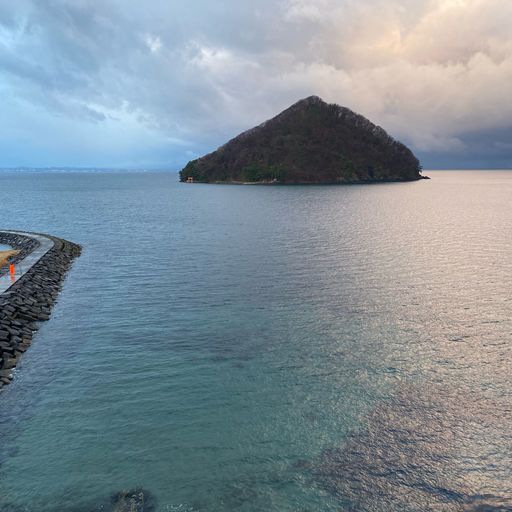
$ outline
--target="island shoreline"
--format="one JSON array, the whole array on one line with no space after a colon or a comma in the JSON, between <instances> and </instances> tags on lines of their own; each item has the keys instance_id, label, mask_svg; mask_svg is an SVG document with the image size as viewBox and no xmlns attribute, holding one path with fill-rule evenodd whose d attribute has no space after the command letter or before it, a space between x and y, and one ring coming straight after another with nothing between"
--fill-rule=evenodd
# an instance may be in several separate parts
<instances>
[{"instance_id":1,"label":"island shoreline","mask_svg":"<svg viewBox=\"0 0 512 512\"><path fill-rule=\"evenodd\" d=\"M392 183L412 183L423 180L430 180L431 178L425 175L422 175L415 179L392 179L370 180L348 181L336 181L320 182L312 181L290 182L283 182L277 181L273 182L265 181L254 181L250 182L240 181L195 181L191 182L183 181L179 183L188 184L222 185L248 185L271 186L323 186L339 186L362 185L374 185Z\"/></svg>"}]
</instances>

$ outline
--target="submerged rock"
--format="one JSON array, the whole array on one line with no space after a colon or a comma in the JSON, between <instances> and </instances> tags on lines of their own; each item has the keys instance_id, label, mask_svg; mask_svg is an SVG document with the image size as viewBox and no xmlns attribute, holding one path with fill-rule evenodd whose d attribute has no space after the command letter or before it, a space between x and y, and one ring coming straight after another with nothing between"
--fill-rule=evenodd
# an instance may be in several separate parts
<instances>
[{"instance_id":1,"label":"submerged rock","mask_svg":"<svg viewBox=\"0 0 512 512\"><path fill-rule=\"evenodd\" d=\"M112 512L151 512L155 510L155 505L153 497L148 491L139 488L131 490L119 492L112 497Z\"/></svg>"}]
</instances>

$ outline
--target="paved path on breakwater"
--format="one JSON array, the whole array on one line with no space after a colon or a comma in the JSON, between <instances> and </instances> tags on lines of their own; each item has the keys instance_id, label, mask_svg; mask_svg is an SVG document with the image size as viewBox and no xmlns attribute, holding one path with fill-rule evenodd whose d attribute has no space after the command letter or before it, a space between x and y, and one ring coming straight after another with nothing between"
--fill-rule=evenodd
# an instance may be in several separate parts
<instances>
[{"instance_id":1,"label":"paved path on breakwater","mask_svg":"<svg viewBox=\"0 0 512 512\"><path fill-rule=\"evenodd\" d=\"M23 232L4 230L0 230L0 233L4 233L15 234L35 239L39 242L38 246L20 262L16 264L16 272L14 276L12 276L8 273L0 277L0 295L5 292L18 280L51 249L53 248L54 243L50 238L37 234Z\"/></svg>"}]
</instances>

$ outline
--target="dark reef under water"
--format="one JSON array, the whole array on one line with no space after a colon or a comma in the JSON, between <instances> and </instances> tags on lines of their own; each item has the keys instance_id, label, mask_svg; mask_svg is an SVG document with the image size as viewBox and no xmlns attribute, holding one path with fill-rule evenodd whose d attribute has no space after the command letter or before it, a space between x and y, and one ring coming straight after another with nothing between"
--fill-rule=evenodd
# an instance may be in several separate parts
<instances>
[{"instance_id":1,"label":"dark reef under water","mask_svg":"<svg viewBox=\"0 0 512 512\"><path fill-rule=\"evenodd\" d=\"M457 512L512 511L512 483L509 479L510 459L512 452L512 406L504 396L502 402L478 393L469 394L443 385L411 385L403 384L391 398L378 404L367 418L365 428L353 433L342 447L325 450L317 460L304 462L302 466L309 472L314 482L338 498L343 506L342 511L401 511L405 512L436 511ZM501 452L487 449L490 435L495 446L500 446ZM495 494L479 494L482 487L494 490ZM481 456L483 450L488 452L485 461Z\"/></svg>"}]
</instances>

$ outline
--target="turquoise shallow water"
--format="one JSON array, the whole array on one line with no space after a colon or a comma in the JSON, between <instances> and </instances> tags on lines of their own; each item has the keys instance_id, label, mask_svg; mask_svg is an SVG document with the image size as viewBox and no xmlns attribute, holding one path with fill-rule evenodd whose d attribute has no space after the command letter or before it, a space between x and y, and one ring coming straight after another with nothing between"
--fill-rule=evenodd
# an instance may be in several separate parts
<instances>
[{"instance_id":1,"label":"turquoise shallow water","mask_svg":"<svg viewBox=\"0 0 512 512\"><path fill-rule=\"evenodd\" d=\"M49 233L83 244L83 253L73 266L50 321L43 325L17 371L13 384L0 394L0 511L100 511L112 492L141 485L156 497L157 510L231 511L458 510L482 500L496 504L512 496L512 378L510 373L512 320L512 172L453 172L432 172L432 181L364 186L300 186L282 187L183 185L170 173L0 173L0 227Z\"/></svg>"}]
</instances>

